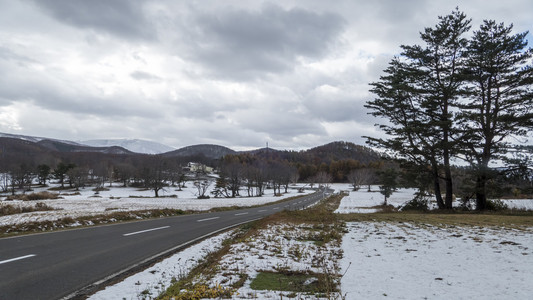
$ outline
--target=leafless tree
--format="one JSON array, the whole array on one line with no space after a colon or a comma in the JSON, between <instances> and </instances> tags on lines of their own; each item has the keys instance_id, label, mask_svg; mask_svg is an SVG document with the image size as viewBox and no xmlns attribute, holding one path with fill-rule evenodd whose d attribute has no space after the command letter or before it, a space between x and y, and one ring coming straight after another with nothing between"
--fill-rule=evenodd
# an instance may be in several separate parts
<instances>
[{"instance_id":1,"label":"leafless tree","mask_svg":"<svg viewBox=\"0 0 533 300\"><path fill-rule=\"evenodd\" d=\"M74 188L75 187L76 191L78 191L80 187L84 188L86 183L87 183L89 171L87 167L75 167L67 171L67 175L69 179L73 184Z\"/></svg>"},{"instance_id":2,"label":"leafless tree","mask_svg":"<svg viewBox=\"0 0 533 300\"><path fill-rule=\"evenodd\" d=\"M150 189L154 191L155 197L159 197L159 192L166 186L166 182L168 173L166 167L167 169L167 161L163 157L159 156L147 156L144 158L142 170L141 172L145 187Z\"/></svg>"},{"instance_id":3,"label":"leafless tree","mask_svg":"<svg viewBox=\"0 0 533 300\"><path fill-rule=\"evenodd\" d=\"M362 185L368 185L369 189L374 177L374 172L372 169L366 168L358 168L360 169L355 169L351 171L348 175L348 180L353 187L354 192L355 191L359 190Z\"/></svg>"},{"instance_id":4,"label":"leafless tree","mask_svg":"<svg viewBox=\"0 0 533 300\"><path fill-rule=\"evenodd\" d=\"M315 176L315 180L314 181L320 185L318 186L325 188L329 188L331 183L333 179L333 177L329 174L323 171L319 171Z\"/></svg>"},{"instance_id":5,"label":"leafless tree","mask_svg":"<svg viewBox=\"0 0 533 300\"><path fill-rule=\"evenodd\" d=\"M223 163L221 170L220 175L224 177L228 189L231 193L231 197L233 198L239 195L239 188L240 190L243 174L243 166L237 161L228 161Z\"/></svg>"},{"instance_id":6,"label":"leafless tree","mask_svg":"<svg viewBox=\"0 0 533 300\"><path fill-rule=\"evenodd\" d=\"M205 199L210 197L205 195L208 189L211 184L211 181L206 179L202 179L204 180L198 180L194 181L194 185L197 189L198 193L197 194L197 198L200 199Z\"/></svg>"}]
</instances>

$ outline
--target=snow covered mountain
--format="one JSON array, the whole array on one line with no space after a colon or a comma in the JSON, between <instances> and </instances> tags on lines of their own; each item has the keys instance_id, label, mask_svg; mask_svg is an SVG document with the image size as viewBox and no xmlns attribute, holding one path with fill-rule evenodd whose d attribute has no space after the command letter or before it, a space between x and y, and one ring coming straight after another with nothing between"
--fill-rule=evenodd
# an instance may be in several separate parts
<instances>
[{"instance_id":1,"label":"snow covered mountain","mask_svg":"<svg viewBox=\"0 0 533 300\"><path fill-rule=\"evenodd\" d=\"M71 145L80 146L81 144L76 142L65 140L56 139L43 137L39 137L22 135L17 135L13 134L3 133L0 132L0 137L10 138L23 140L28 141L35 143L45 140L48 140L62 143Z\"/></svg>"},{"instance_id":2,"label":"snow covered mountain","mask_svg":"<svg viewBox=\"0 0 533 300\"><path fill-rule=\"evenodd\" d=\"M160 143L151 141L136 139L97 139L95 140L91 140L79 141L80 144L82 144L94 147L106 147L117 146L122 147L133 152L140 153L153 154L157 154L172 151L176 149Z\"/></svg>"}]
</instances>

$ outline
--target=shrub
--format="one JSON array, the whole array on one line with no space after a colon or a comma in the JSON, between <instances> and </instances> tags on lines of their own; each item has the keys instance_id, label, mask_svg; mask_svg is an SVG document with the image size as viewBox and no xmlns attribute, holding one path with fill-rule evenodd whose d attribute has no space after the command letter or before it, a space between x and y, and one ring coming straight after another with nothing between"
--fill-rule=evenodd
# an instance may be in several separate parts
<instances>
[{"instance_id":1,"label":"shrub","mask_svg":"<svg viewBox=\"0 0 533 300\"><path fill-rule=\"evenodd\" d=\"M416 195L416 197L406 203L401 209L403 211L411 210L422 211L427 211L429 202L427 197L420 195Z\"/></svg>"},{"instance_id":2,"label":"shrub","mask_svg":"<svg viewBox=\"0 0 533 300\"><path fill-rule=\"evenodd\" d=\"M21 211L20 207L17 207L13 205L7 204L9 205L2 205L0 208L0 216L16 214L21 212Z\"/></svg>"},{"instance_id":3,"label":"shrub","mask_svg":"<svg viewBox=\"0 0 533 300\"><path fill-rule=\"evenodd\" d=\"M487 210L497 211L506 210L508 209L508 205L501 200L499 199L490 200L492 199L487 199L487 206L486 204Z\"/></svg>"}]
</instances>

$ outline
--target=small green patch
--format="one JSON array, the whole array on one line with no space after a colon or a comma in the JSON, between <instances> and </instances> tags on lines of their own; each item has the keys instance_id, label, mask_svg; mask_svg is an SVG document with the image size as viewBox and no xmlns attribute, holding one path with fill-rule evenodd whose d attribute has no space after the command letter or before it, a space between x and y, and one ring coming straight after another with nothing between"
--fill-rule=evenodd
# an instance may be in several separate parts
<instances>
[{"instance_id":1,"label":"small green patch","mask_svg":"<svg viewBox=\"0 0 533 300\"><path fill-rule=\"evenodd\" d=\"M260 272L253 280L250 285L251 288L255 290L271 290L314 293L319 292L318 280L315 276L302 273L288 273Z\"/></svg>"}]
</instances>

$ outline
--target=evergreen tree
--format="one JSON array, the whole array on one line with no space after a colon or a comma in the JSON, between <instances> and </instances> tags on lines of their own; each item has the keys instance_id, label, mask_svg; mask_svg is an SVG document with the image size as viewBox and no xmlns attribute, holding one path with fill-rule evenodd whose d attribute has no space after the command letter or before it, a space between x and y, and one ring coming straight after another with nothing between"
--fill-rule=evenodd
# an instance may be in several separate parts
<instances>
[{"instance_id":1,"label":"evergreen tree","mask_svg":"<svg viewBox=\"0 0 533 300\"><path fill-rule=\"evenodd\" d=\"M390 122L379 127L391 137L387 139L379 139L367 137L370 144L390 149L397 157L424 167L433 179L435 196L439 208L452 208L452 197L453 192L450 159L455 154L453 137L458 131L453 125L453 109L461 95L463 82L461 76L464 59L463 51L468 41L461 36L470 29L470 22L463 13L455 10L449 16L439 17L440 22L433 28L426 28L421 37L426 46L401 46L403 50L400 58L394 58L385 71L386 75L381 77L379 82L372 83L371 91L379 97L367 103L366 107L372 110L371 115L385 118ZM445 199L442 200L440 182L443 178L445 183Z\"/></svg>"},{"instance_id":2,"label":"evergreen tree","mask_svg":"<svg viewBox=\"0 0 533 300\"><path fill-rule=\"evenodd\" d=\"M76 167L76 165L72 163L66 163L60 162L53 171L53 174L55 178L59 180L59 183L61 183L61 188L64 188L64 180L66 176L68 171Z\"/></svg>"},{"instance_id":3,"label":"evergreen tree","mask_svg":"<svg viewBox=\"0 0 533 300\"><path fill-rule=\"evenodd\" d=\"M378 173L380 179L381 185L379 186L380 192L384 197L384 201L383 205L387 206L387 200L393 193L397 188L397 184L398 186L397 180L398 174L395 169L391 168L389 168Z\"/></svg>"},{"instance_id":4,"label":"evergreen tree","mask_svg":"<svg viewBox=\"0 0 533 300\"><path fill-rule=\"evenodd\" d=\"M491 169L490 163L495 160L507 160L506 154L512 149L511 137L526 137L529 130L533 130L533 69L531 65L531 60L533 53L531 48L527 49L526 32L512 35L512 27L486 20L474 34L468 46L467 73L467 80L470 88L467 97L462 105L459 120L464 131L461 148L465 150L463 154L473 167L476 176L476 202L478 210L483 210L487 208L487 184L494 173Z\"/></svg>"},{"instance_id":5,"label":"evergreen tree","mask_svg":"<svg viewBox=\"0 0 533 300\"><path fill-rule=\"evenodd\" d=\"M41 164L37 166L37 174L40 186L41 185L46 185L46 181L47 181L50 175L51 169L51 167L45 164Z\"/></svg>"}]
</instances>

